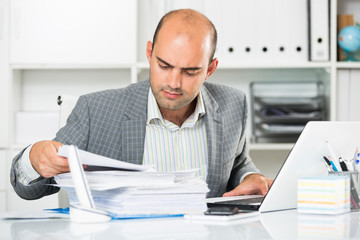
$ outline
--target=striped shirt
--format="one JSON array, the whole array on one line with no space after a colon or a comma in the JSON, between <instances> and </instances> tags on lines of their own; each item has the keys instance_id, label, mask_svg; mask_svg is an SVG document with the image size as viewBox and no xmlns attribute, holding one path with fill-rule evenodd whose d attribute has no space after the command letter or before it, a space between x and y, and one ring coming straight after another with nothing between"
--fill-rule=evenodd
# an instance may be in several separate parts
<instances>
[{"instance_id":1,"label":"striped shirt","mask_svg":"<svg viewBox=\"0 0 360 240\"><path fill-rule=\"evenodd\" d=\"M143 164L150 165L155 169L161 172L177 171L195 168L199 168L201 176L206 180L207 170L207 160L208 156L207 145L207 140L205 123L203 117L205 113L205 109L201 92L199 94L197 104L195 110L189 118L180 127L173 123L163 118L160 111L155 98L150 88L149 92L146 129L145 139Z\"/></svg>"}]
</instances>

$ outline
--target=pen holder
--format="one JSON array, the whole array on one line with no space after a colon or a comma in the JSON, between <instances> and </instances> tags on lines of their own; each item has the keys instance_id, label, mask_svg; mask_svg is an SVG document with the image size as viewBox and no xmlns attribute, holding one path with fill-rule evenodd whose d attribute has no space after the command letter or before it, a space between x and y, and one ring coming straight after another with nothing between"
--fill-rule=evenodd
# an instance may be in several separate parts
<instances>
[{"instance_id":1,"label":"pen holder","mask_svg":"<svg viewBox=\"0 0 360 240\"><path fill-rule=\"evenodd\" d=\"M336 176L348 176L350 181L350 201L351 211L360 211L360 172L358 171L342 171L340 172L330 172L329 175Z\"/></svg>"}]
</instances>

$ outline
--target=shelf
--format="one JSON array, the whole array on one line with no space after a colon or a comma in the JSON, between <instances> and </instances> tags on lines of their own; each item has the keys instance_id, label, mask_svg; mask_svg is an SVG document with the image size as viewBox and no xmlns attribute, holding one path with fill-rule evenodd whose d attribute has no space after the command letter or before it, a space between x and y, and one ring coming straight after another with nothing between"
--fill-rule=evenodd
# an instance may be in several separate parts
<instances>
[{"instance_id":1,"label":"shelf","mask_svg":"<svg viewBox=\"0 0 360 240\"><path fill-rule=\"evenodd\" d=\"M249 147L250 151L253 150L291 150L293 147L295 143L251 143Z\"/></svg>"},{"instance_id":2,"label":"shelf","mask_svg":"<svg viewBox=\"0 0 360 240\"><path fill-rule=\"evenodd\" d=\"M240 64L236 64L228 65L230 64L223 65L219 64L219 69L286 69L284 68L291 69L300 69L307 68L305 69L311 68L315 69L316 68L330 68L332 63L328 62L305 62L303 63L258 63Z\"/></svg>"},{"instance_id":3,"label":"shelf","mask_svg":"<svg viewBox=\"0 0 360 240\"><path fill-rule=\"evenodd\" d=\"M12 63L11 68L15 70L28 69L79 69L131 69L133 65L131 64L118 64L120 65L114 64L84 64L86 65L78 64L13 64Z\"/></svg>"},{"instance_id":4,"label":"shelf","mask_svg":"<svg viewBox=\"0 0 360 240\"><path fill-rule=\"evenodd\" d=\"M337 68L340 69L360 69L360 62L337 62L336 65Z\"/></svg>"}]
</instances>

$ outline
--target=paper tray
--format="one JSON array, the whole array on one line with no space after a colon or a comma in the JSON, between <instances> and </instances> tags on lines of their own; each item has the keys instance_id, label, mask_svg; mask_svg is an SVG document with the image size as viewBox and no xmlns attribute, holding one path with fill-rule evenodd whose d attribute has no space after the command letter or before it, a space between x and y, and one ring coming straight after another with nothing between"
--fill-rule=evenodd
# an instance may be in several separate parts
<instances>
[{"instance_id":1,"label":"paper tray","mask_svg":"<svg viewBox=\"0 0 360 240\"><path fill-rule=\"evenodd\" d=\"M312 98L265 98L255 97L254 99L256 105L262 107L269 106L284 107L288 107L295 111L297 110L304 111L311 111L320 110L324 108L324 102L322 97Z\"/></svg>"},{"instance_id":2,"label":"paper tray","mask_svg":"<svg viewBox=\"0 0 360 240\"><path fill-rule=\"evenodd\" d=\"M294 115L274 116L266 116L259 112L256 112L256 117L260 119L261 122L268 123L277 123L282 124L280 123L289 124L305 124L309 121L316 121L323 120L322 114L319 112L318 114L314 114L313 116L310 115L307 117L303 115L297 115L299 116Z\"/></svg>"},{"instance_id":3,"label":"paper tray","mask_svg":"<svg viewBox=\"0 0 360 240\"><path fill-rule=\"evenodd\" d=\"M305 126L305 124L303 125L299 125L279 124L270 124L262 123L257 125L257 129L265 135L265 134L268 136L272 136L280 134L283 135L283 134L298 135L300 134Z\"/></svg>"}]
</instances>

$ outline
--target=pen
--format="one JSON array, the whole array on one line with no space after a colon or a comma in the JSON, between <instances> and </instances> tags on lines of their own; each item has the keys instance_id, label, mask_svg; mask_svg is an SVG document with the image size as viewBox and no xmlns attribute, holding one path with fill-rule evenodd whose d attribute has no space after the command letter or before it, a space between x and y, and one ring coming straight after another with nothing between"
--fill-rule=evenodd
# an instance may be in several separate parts
<instances>
[{"instance_id":1,"label":"pen","mask_svg":"<svg viewBox=\"0 0 360 240\"><path fill-rule=\"evenodd\" d=\"M347 160L345 159L344 161L349 172L350 171L354 171L353 160Z\"/></svg>"},{"instance_id":2,"label":"pen","mask_svg":"<svg viewBox=\"0 0 360 240\"><path fill-rule=\"evenodd\" d=\"M336 167L334 163L329 156L329 158L327 158L324 156L325 161L330 163L330 164L335 172L338 172L338 168Z\"/></svg>"},{"instance_id":3,"label":"pen","mask_svg":"<svg viewBox=\"0 0 360 240\"><path fill-rule=\"evenodd\" d=\"M69 214L69 207L65 208L60 208L48 209L44 209L44 211L48 211L60 213Z\"/></svg>"},{"instance_id":4,"label":"pen","mask_svg":"<svg viewBox=\"0 0 360 240\"><path fill-rule=\"evenodd\" d=\"M355 159L353 160L357 159L358 153L358 146L355 150L354 157L353 159Z\"/></svg>"},{"instance_id":5,"label":"pen","mask_svg":"<svg viewBox=\"0 0 360 240\"><path fill-rule=\"evenodd\" d=\"M325 141L326 145L328 148L330 154L330 158L334 160L332 161L335 166L336 164L336 168L339 169L340 169L340 166L335 163L337 162L334 162L338 159L335 154L331 146L330 147L330 143L327 141ZM338 170L333 169L336 171Z\"/></svg>"},{"instance_id":6,"label":"pen","mask_svg":"<svg viewBox=\"0 0 360 240\"><path fill-rule=\"evenodd\" d=\"M332 167L336 173L337 171L338 173L338 170L333 161L331 159L330 162L332 166Z\"/></svg>"},{"instance_id":7,"label":"pen","mask_svg":"<svg viewBox=\"0 0 360 240\"><path fill-rule=\"evenodd\" d=\"M323 158L328 170L328 172L333 172L334 170L331 163L327 157L323 156Z\"/></svg>"},{"instance_id":8,"label":"pen","mask_svg":"<svg viewBox=\"0 0 360 240\"><path fill-rule=\"evenodd\" d=\"M357 147L354 154L353 163L352 161L353 166L353 170L359 171L358 170L360 169L359 162L359 158L358 147Z\"/></svg>"},{"instance_id":9,"label":"pen","mask_svg":"<svg viewBox=\"0 0 360 240\"><path fill-rule=\"evenodd\" d=\"M355 166L355 170L358 171L360 170L360 160L359 159L360 153L358 153L357 156L356 160L354 162Z\"/></svg>"},{"instance_id":10,"label":"pen","mask_svg":"<svg viewBox=\"0 0 360 240\"><path fill-rule=\"evenodd\" d=\"M339 163L342 170L343 171L348 171L347 167L345 163L341 157L339 159Z\"/></svg>"}]
</instances>

